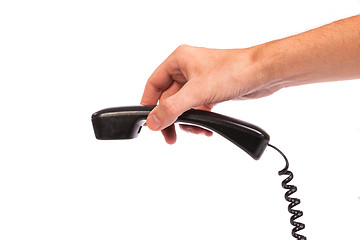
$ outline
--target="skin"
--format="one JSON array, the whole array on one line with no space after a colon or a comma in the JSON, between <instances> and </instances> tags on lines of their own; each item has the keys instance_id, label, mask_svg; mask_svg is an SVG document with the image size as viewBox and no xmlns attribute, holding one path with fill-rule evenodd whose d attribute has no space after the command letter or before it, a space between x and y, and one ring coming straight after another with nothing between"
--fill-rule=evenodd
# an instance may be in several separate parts
<instances>
[{"instance_id":1,"label":"skin","mask_svg":"<svg viewBox=\"0 0 360 240\"><path fill-rule=\"evenodd\" d=\"M183 45L179 46L164 62L160 64L147 81L141 102L142 105L157 105L149 115L146 124L152 130L157 131L161 130L167 143L172 144L176 142L176 131L173 123L184 111L194 108L210 111L214 105L229 100L240 100L260 98L270 95L283 88L313 83L354 79L360 78L360 14L290 37L243 49L213 49ZM179 125L183 130L197 134L213 135L210 131L195 126Z\"/></svg>"}]
</instances>

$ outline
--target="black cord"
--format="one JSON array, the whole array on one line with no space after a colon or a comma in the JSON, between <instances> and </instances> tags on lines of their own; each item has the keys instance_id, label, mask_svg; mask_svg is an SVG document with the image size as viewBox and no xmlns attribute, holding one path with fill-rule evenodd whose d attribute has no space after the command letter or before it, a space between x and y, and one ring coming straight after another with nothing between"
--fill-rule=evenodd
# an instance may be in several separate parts
<instances>
[{"instance_id":1,"label":"black cord","mask_svg":"<svg viewBox=\"0 0 360 240\"><path fill-rule=\"evenodd\" d=\"M298 206L296 205L300 204L300 200L301 199L289 197L291 195L297 191L297 187L293 185L289 185L288 183L293 179L293 174L292 172L288 170L289 166L289 164L288 160L284 154L277 148L274 146L270 144L267 145L271 147L277 151L284 157L286 164L284 168L277 173L280 175L289 175L286 179L282 181L282 187L289 190L286 192L284 198L285 196L286 201L291 202L288 206L288 210L292 215L290 219L290 223L295 227L292 230L292 236L297 239L300 240L306 240L306 237L296 233L299 231L305 228L305 224L298 222L294 221L303 215L303 212L299 210L294 210L293 207Z\"/></svg>"}]
</instances>

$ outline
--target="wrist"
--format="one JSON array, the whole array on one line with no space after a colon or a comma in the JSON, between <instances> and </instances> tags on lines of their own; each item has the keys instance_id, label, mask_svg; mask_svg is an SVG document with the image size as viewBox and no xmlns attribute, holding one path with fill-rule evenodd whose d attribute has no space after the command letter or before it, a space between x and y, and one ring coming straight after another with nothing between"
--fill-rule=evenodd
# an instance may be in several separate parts
<instances>
[{"instance_id":1,"label":"wrist","mask_svg":"<svg viewBox=\"0 0 360 240\"><path fill-rule=\"evenodd\" d=\"M281 40L276 40L278 41L271 42L256 46L250 48L251 56L251 61L254 66L255 76L260 86L271 88L276 88L276 90L293 85L294 81L294 76L300 74L300 70L295 68L296 64L290 59L289 52L286 51L282 45Z\"/></svg>"}]
</instances>

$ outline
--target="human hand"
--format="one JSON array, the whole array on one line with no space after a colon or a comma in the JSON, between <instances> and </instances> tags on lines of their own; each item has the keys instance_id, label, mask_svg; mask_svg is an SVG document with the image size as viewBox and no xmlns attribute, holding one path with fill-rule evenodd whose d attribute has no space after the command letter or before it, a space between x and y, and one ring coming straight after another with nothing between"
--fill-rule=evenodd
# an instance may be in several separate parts
<instances>
[{"instance_id":1,"label":"human hand","mask_svg":"<svg viewBox=\"0 0 360 240\"><path fill-rule=\"evenodd\" d=\"M149 78L144 91L141 102L142 105L155 105L159 103L148 116L146 124L152 130L161 130L167 143L171 144L176 142L176 132L173 124L180 115L187 110L194 108L210 111L215 104L232 99L245 99L263 97L271 94L278 89L266 81L266 79L258 67L256 57L252 49L213 49L194 47L185 45L181 45L159 66ZM183 125L179 125L183 130L198 134L202 133L208 136L213 134L209 131L195 126Z\"/></svg>"},{"instance_id":2,"label":"human hand","mask_svg":"<svg viewBox=\"0 0 360 240\"><path fill-rule=\"evenodd\" d=\"M155 105L159 103L148 116L147 123L148 127L153 130L162 130L165 140L169 143L174 143L176 139L176 132L172 123L185 111L191 108L210 110L215 104L232 99L246 99L263 97L271 94L282 88L312 83L350 79L358 79L360 75L360 62L359 33L360 15L345 19L299 34L246 49L230 49L224 50L193 47L185 45L178 47L154 72L150 77L146 85L141 102L144 105ZM203 133L208 136L212 134L208 131L197 127L181 125L184 130L196 133Z\"/></svg>"}]
</instances>

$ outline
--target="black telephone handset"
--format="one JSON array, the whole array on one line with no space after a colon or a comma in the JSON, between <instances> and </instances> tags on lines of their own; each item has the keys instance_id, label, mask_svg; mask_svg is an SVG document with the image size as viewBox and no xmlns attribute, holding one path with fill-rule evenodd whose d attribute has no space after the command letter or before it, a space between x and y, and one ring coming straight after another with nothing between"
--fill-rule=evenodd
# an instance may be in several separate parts
<instances>
[{"instance_id":1,"label":"black telephone handset","mask_svg":"<svg viewBox=\"0 0 360 240\"><path fill-rule=\"evenodd\" d=\"M255 159L259 159L267 146L269 141L269 136L265 131L258 127L249 123L222 115L207 111L192 109L182 114L177 120L176 122L180 122L200 126L216 132L235 144ZM142 126L145 122L148 115L155 106L129 106L127 107L108 108L97 112L92 115L92 120L96 138L101 140L124 139L136 138L140 131Z\"/></svg>"},{"instance_id":2,"label":"black telephone handset","mask_svg":"<svg viewBox=\"0 0 360 240\"><path fill-rule=\"evenodd\" d=\"M302 211L292 209L301 202L299 199L290 197L290 195L296 192L296 186L287 184L292 180L293 176L292 172L288 170L289 164L285 155L278 149L269 143L270 136L265 131L258 127L249 123L222 115L216 113L200 110L191 109L183 113L176 121L188 124L191 124L203 127L215 132L224 137L242 149L254 159L259 159L268 145L278 151L284 158L286 162L285 168L279 171L279 175L289 175L282 183L283 188L288 190L285 194L285 199L290 203L288 208L289 212L294 215L289 220L294 227L292 231L292 236L297 239L302 240L306 240L305 236L295 233L305 228L305 224L294 221L303 215ZM140 133L142 125L146 122L146 118L155 106L124 106L126 107L107 108L94 113L92 116L92 123L96 138L102 140L129 139L135 138Z\"/></svg>"}]
</instances>

